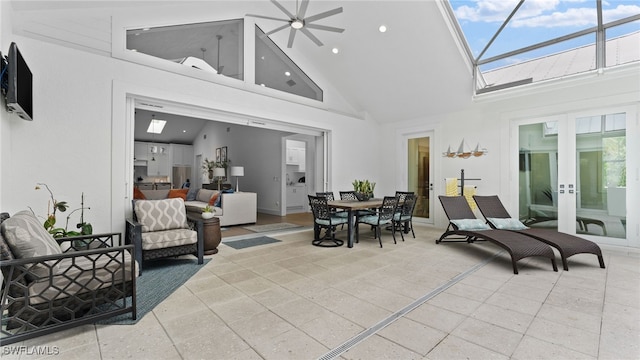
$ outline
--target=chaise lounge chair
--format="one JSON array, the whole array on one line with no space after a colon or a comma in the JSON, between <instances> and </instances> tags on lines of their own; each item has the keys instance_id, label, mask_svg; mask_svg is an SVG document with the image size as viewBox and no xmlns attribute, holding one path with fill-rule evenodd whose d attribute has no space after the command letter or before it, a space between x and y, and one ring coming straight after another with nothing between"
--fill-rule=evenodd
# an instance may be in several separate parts
<instances>
[{"instance_id":1,"label":"chaise lounge chair","mask_svg":"<svg viewBox=\"0 0 640 360\"><path fill-rule=\"evenodd\" d=\"M474 196L475 201L484 217L491 226L495 228L508 230L525 235L555 247L560 253L564 270L568 272L567 258L576 254L586 253L595 254L598 258L601 269L605 267L601 250L598 245L591 241L579 237L549 229L529 228L524 225L517 219L512 219L498 197L494 195L492 196Z\"/></svg>"},{"instance_id":2,"label":"chaise lounge chair","mask_svg":"<svg viewBox=\"0 0 640 360\"><path fill-rule=\"evenodd\" d=\"M539 241L531 241L531 237L512 232L492 229L481 220L476 218L465 197L459 196L439 196L440 201L446 214L450 221L448 228L436 242L437 244L443 241L447 237L453 235L463 236L466 240L462 240L471 243L477 240L484 240L489 241L505 249L511 256L513 270L514 274L518 274L516 262L522 258L537 256L550 258L554 271L558 271L554 253L551 247Z\"/></svg>"}]
</instances>

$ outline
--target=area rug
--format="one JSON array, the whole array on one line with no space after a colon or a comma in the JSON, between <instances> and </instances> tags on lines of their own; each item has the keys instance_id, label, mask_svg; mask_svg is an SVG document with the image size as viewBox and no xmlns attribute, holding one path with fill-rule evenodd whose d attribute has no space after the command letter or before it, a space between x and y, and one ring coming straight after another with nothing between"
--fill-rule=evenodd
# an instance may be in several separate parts
<instances>
[{"instance_id":1,"label":"area rug","mask_svg":"<svg viewBox=\"0 0 640 360\"><path fill-rule=\"evenodd\" d=\"M235 249L242 249L255 246L268 244L278 242L282 242L279 240L264 236L260 236L262 237L257 237L253 238L238 240L226 242L222 242L226 245L231 247Z\"/></svg>"},{"instance_id":2,"label":"area rug","mask_svg":"<svg viewBox=\"0 0 640 360\"><path fill-rule=\"evenodd\" d=\"M277 223L261 225L245 226L244 229L249 230L255 232L265 232L281 230L302 227L299 225L284 222L282 223Z\"/></svg>"},{"instance_id":3,"label":"area rug","mask_svg":"<svg viewBox=\"0 0 640 360\"><path fill-rule=\"evenodd\" d=\"M137 277L136 282L137 304L137 319L133 320L130 313L116 316L97 322L99 324L104 324L131 325L136 323L188 280L198 271L212 259L204 258L204 264L200 265L197 264L197 259L181 258L173 258L171 259L160 259L146 262L142 270L142 276ZM127 305L130 305L131 297L127 298Z\"/></svg>"}]
</instances>

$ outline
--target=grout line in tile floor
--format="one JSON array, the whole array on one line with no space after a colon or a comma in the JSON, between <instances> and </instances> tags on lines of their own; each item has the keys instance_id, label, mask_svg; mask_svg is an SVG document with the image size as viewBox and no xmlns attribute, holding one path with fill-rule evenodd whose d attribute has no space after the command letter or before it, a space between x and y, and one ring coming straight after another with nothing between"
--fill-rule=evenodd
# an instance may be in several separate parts
<instances>
[{"instance_id":1,"label":"grout line in tile floor","mask_svg":"<svg viewBox=\"0 0 640 360\"><path fill-rule=\"evenodd\" d=\"M358 344L381 330L426 302L472 274L492 261L496 258L502 255L505 251L501 250L448 281L437 288L417 299L413 302L367 329L318 358L318 360L330 360L336 358Z\"/></svg>"}]
</instances>

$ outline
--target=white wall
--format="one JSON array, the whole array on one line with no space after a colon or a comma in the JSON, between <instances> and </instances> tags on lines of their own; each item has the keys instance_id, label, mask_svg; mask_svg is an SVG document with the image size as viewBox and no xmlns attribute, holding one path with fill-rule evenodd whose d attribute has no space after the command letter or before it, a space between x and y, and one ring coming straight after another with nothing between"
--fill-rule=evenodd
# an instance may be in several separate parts
<instances>
[{"instance_id":1,"label":"white wall","mask_svg":"<svg viewBox=\"0 0 640 360\"><path fill-rule=\"evenodd\" d=\"M86 203L92 208L86 215L96 232L123 231L131 183L127 167L131 165L133 139L126 120L128 115L127 97L153 99L289 123L330 131L330 190L349 189L353 180L367 178L377 183L376 194L390 194L399 187L400 153L398 147L400 135L408 131L434 130L434 153L443 152L449 144L455 147L463 138L473 147L478 141L490 151L487 156L467 160L436 157L434 178L438 180L457 175L462 167L468 176L482 178L477 191L481 194L499 194L507 204L511 201L509 170L509 126L513 120L630 103L637 106L640 93L637 67L621 75L611 72L581 80L566 79L553 86L541 86L539 91L531 91L529 87L480 97L460 111L398 123L379 125L369 121L261 95L123 61L11 34L10 11L6 2L0 2L1 34L2 49L8 49L10 41L16 41L34 75L34 122L28 122L0 110L0 190L0 210L12 213L30 206L40 215L46 215L48 194L33 189L37 182L45 182L52 188L57 199L69 201L72 209L79 206L80 194L84 191ZM227 144L232 161L251 163L251 159L234 149L237 144ZM242 139L250 138L255 143L272 144L272 139L263 139L249 132ZM436 226L446 226L440 206L436 203ZM261 155L259 165L271 170L272 158ZM638 203L638 193L628 192L628 204ZM436 195L443 193L444 181L435 181ZM629 146L638 150L631 154L639 154L638 142L630 142ZM639 133L627 133L628 140L638 138ZM249 181L247 174L241 182ZM246 186L258 186L247 182Z\"/></svg>"},{"instance_id":2,"label":"white wall","mask_svg":"<svg viewBox=\"0 0 640 360\"><path fill-rule=\"evenodd\" d=\"M526 89L514 89L487 96L476 98L469 108L462 111L426 118L383 126L383 134L396 134L391 146L395 147L396 151L383 152L386 161L392 161L403 156L399 147L403 133L431 130L435 130L435 139L433 147L435 166L434 183L435 189L434 196L435 224L439 227L446 227L447 220L437 199L438 195L444 194L444 178L449 177L460 177L460 169L464 169L466 178L479 178L483 180L472 183L478 186L477 193L483 195L498 194L507 205L517 201L518 194L510 191L512 182L510 165L511 155L509 150L513 140L510 136L510 126L513 121L600 108L632 105L639 109L640 89L640 75L639 66L607 71L603 74L574 80L568 79L554 84L537 86ZM447 150L449 144L455 151L463 138L472 149L478 142L490 152L482 157L465 159L441 157L441 153ZM627 134L628 156L635 156L637 165L637 155L640 151L637 141L631 141L640 137L637 119L629 119ZM640 246L637 232L628 227L628 245ZM638 193L627 195L627 203L638 203ZM396 162L392 169L400 173L401 164ZM395 183L400 184L400 176L394 175ZM631 168L627 173L638 172ZM385 178L385 185L391 179ZM636 175L636 190L638 180Z\"/></svg>"},{"instance_id":3,"label":"white wall","mask_svg":"<svg viewBox=\"0 0 640 360\"><path fill-rule=\"evenodd\" d=\"M57 199L69 201L71 208L79 206L80 194L84 191L86 203L92 208L85 216L93 225L96 232L123 231L131 184L130 177L125 168L131 165L133 139L126 125L127 110L126 97L143 97L248 115L334 131L334 149L332 161L335 177L331 180L337 187L349 187L354 176L363 177L378 171L375 161L377 156L362 158L353 148L370 148L371 141L377 141L379 129L375 126L363 126L364 121L314 108L222 86L118 60L14 35L12 40L17 42L34 75L34 122L16 121L3 113L2 128L6 130L8 121L10 129L2 134L2 199L3 211L15 212L31 206L38 215L46 215L48 195L41 191L34 191L35 182L45 182L52 188ZM237 161L235 145L228 143L231 160ZM369 154L375 154L377 149L369 149ZM269 167L267 162L260 162L261 166Z\"/></svg>"},{"instance_id":4,"label":"white wall","mask_svg":"<svg viewBox=\"0 0 640 360\"><path fill-rule=\"evenodd\" d=\"M202 132L198 135L194 143L195 154L202 154L203 158L215 158L215 149L222 146L227 146L228 157L231 161L231 166L243 166L245 175L239 179L241 192L256 192L258 199L258 208L259 212L280 213L280 193L282 161L281 154L281 138L291 133L279 131L213 121L206 125ZM228 176L228 182L235 186L236 178ZM205 134L208 139L203 139Z\"/></svg>"},{"instance_id":5,"label":"white wall","mask_svg":"<svg viewBox=\"0 0 640 360\"><path fill-rule=\"evenodd\" d=\"M9 151L10 137L10 129L11 123L21 120L15 115L10 115L5 111L6 103L4 96L0 96L0 169L4 169L9 166L11 160ZM12 23L9 10L10 4L4 1L0 1L0 49L3 55L7 52L11 41L10 36ZM5 200L4 201L6 190L4 176L0 176L0 211L6 211Z\"/></svg>"}]
</instances>

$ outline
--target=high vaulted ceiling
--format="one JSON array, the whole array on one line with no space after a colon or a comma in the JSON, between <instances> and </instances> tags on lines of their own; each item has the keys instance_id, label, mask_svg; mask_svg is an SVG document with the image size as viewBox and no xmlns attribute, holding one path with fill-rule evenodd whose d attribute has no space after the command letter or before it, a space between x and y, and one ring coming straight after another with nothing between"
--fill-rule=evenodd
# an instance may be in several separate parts
<instances>
[{"instance_id":1,"label":"high vaulted ceiling","mask_svg":"<svg viewBox=\"0 0 640 360\"><path fill-rule=\"evenodd\" d=\"M444 0L404 1L369 1L361 0L339 1L311 0L306 14L314 14L342 6L343 13L318 21L317 24L339 27L346 29L342 34L316 30L312 31L325 45L320 48L302 34L297 34L293 47L287 50L288 31L281 31L269 36L277 45L310 76L321 73L335 91L359 113L374 121L381 123L426 118L439 114L460 110L472 101L472 71L443 14ZM11 2L12 20L15 33L25 36L110 56L112 17L139 15L142 27L146 21L153 24L188 18L195 14L211 14L211 21L242 17L249 13L281 18L284 14L269 1L36 1L20 0ZM254 19L265 32L281 26L281 22L265 19ZM296 1L279 1L293 13ZM387 25L388 31L384 33L378 31L379 25ZM338 54L331 53L334 46L340 50Z\"/></svg>"}]
</instances>

